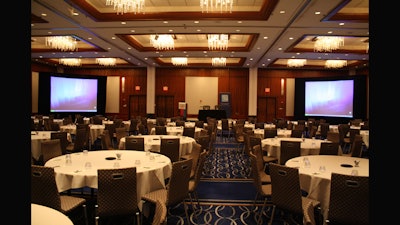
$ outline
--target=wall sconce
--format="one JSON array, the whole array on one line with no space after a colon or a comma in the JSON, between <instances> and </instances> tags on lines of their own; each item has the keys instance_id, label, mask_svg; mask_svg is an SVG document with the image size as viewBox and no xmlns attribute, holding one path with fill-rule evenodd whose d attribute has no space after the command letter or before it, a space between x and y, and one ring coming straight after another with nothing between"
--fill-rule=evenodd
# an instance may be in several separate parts
<instances>
[{"instance_id":1,"label":"wall sconce","mask_svg":"<svg viewBox=\"0 0 400 225\"><path fill-rule=\"evenodd\" d=\"M282 77L281 82L281 95L284 95L284 85L285 81Z\"/></svg>"},{"instance_id":2,"label":"wall sconce","mask_svg":"<svg viewBox=\"0 0 400 225\"><path fill-rule=\"evenodd\" d=\"M141 87L137 85L136 87L135 85L135 90L138 91L140 91Z\"/></svg>"},{"instance_id":3,"label":"wall sconce","mask_svg":"<svg viewBox=\"0 0 400 225\"><path fill-rule=\"evenodd\" d=\"M270 88L265 88L265 93L270 93Z\"/></svg>"},{"instance_id":4,"label":"wall sconce","mask_svg":"<svg viewBox=\"0 0 400 225\"><path fill-rule=\"evenodd\" d=\"M163 86L163 91L168 91L168 86Z\"/></svg>"},{"instance_id":5,"label":"wall sconce","mask_svg":"<svg viewBox=\"0 0 400 225\"><path fill-rule=\"evenodd\" d=\"M121 86L122 84L121 90L123 94L125 91L125 77L122 77L121 80L121 84L122 82Z\"/></svg>"}]
</instances>

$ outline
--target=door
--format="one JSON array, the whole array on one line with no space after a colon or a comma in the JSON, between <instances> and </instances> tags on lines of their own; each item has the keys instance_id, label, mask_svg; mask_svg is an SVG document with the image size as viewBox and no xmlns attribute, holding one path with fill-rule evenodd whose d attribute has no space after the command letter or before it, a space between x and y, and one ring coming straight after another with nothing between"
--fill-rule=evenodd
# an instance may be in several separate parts
<instances>
[{"instance_id":1,"label":"door","mask_svg":"<svg viewBox=\"0 0 400 225\"><path fill-rule=\"evenodd\" d=\"M174 117L174 109L177 108L177 105L175 105L174 100L174 96L160 95L158 96L156 96L156 116L158 117L162 117L169 118Z\"/></svg>"},{"instance_id":2,"label":"door","mask_svg":"<svg viewBox=\"0 0 400 225\"><path fill-rule=\"evenodd\" d=\"M146 117L146 95L130 95L129 98L129 120L132 116L135 117L137 116Z\"/></svg>"},{"instance_id":3,"label":"door","mask_svg":"<svg viewBox=\"0 0 400 225\"><path fill-rule=\"evenodd\" d=\"M257 104L257 121L264 122L272 122L276 117L276 97L258 97Z\"/></svg>"}]
</instances>

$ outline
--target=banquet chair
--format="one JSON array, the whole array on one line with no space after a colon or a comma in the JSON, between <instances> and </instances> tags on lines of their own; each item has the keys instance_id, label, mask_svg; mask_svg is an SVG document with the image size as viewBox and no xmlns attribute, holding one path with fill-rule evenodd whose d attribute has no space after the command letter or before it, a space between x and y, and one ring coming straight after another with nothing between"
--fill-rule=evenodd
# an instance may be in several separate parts
<instances>
[{"instance_id":1,"label":"banquet chair","mask_svg":"<svg viewBox=\"0 0 400 225\"><path fill-rule=\"evenodd\" d=\"M166 118L162 117L157 117L156 120L156 126L166 126L167 125Z\"/></svg>"},{"instance_id":2,"label":"banquet chair","mask_svg":"<svg viewBox=\"0 0 400 225\"><path fill-rule=\"evenodd\" d=\"M244 124L240 123L236 123L233 127L234 137L238 147L238 150L243 153L245 145L244 147L244 143L245 144L243 128L244 128Z\"/></svg>"},{"instance_id":3,"label":"banquet chair","mask_svg":"<svg viewBox=\"0 0 400 225\"><path fill-rule=\"evenodd\" d=\"M114 122L115 128L117 128L124 127L123 122L123 120L121 119L114 119L113 122L114 120L113 124Z\"/></svg>"},{"instance_id":4,"label":"banquet chair","mask_svg":"<svg viewBox=\"0 0 400 225\"><path fill-rule=\"evenodd\" d=\"M301 154L301 143L298 141L291 141L281 140L280 145L280 157L279 161L281 165L285 165L286 161L290 159L295 157L299 157Z\"/></svg>"},{"instance_id":5,"label":"banquet chair","mask_svg":"<svg viewBox=\"0 0 400 225\"><path fill-rule=\"evenodd\" d=\"M53 132L51 133L50 134L50 139L59 139L61 144L62 154L66 154L66 149L69 144L68 137L68 132Z\"/></svg>"},{"instance_id":6,"label":"banquet chair","mask_svg":"<svg viewBox=\"0 0 400 225\"><path fill-rule=\"evenodd\" d=\"M195 127L184 127L183 130L182 136L185 136L193 138L195 137Z\"/></svg>"},{"instance_id":7,"label":"banquet chair","mask_svg":"<svg viewBox=\"0 0 400 225\"><path fill-rule=\"evenodd\" d=\"M55 157L63 155L62 154L62 152L60 139L52 139L48 140L42 140L41 143L41 147L42 155L43 165L49 160Z\"/></svg>"},{"instance_id":8,"label":"banquet chair","mask_svg":"<svg viewBox=\"0 0 400 225\"><path fill-rule=\"evenodd\" d=\"M116 134L116 147L117 149L120 143L121 138L128 136L126 134L126 128L124 127L117 127L115 128Z\"/></svg>"},{"instance_id":9,"label":"banquet chair","mask_svg":"<svg viewBox=\"0 0 400 225\"><path fill-rule=\"evenodd\" d=\"M275 124L276 126L276 128L281 129L287 128L287 126L288 124L286 119L278 119Z\"/></svg>"},{"instance_id":10,"label":"banquet chair","mask_svg":"<svg viewBox=\"0 0 400 225\"><path fill-rule=\"evenodd\" d=\"M204 121L200 120L196 120L198 121L195 121L195 127L202 128L204 128Z\"/></svg>"},{"instance_id":11,"label":"banquet chair","mask_svg":"<svg viewBox=\"0 0 400 225\"><path fill-rule=\"evenodd\" d=\"M312 125L311 127L310 125L308 132L308 136L309 138L313 138L314 136L314 139L318 130L318 126L314 125Z\"/></svg>"},{"instance_id":12,"label":"banquet chair","mask_svg":"<svg viewBox=\"0 0 400 225\"><path fill-rule=\"evenodd\" d=\"M144 138L139 136L127 136L125 139L125 149L129 150L144 151L145 151L145 149Z\"/></svg>"},{"instance_id":13,"label":"banquet chair","mask_svg":"<svg viewBox=\"0 0 400 225\"><path fill-rule=\"evenodd\" d=\"M264 129L265 127L265 126L264 122L257 122L256 124L255 122L254 128L257 129Z\"/></svg>"},{"instance_id":14,"label":"banquet chair","mask_svg":"<svg viewBox=\"0 0 400 225\"><path fill-rule=\"evenodd\" d=\"M328 131L327 134L326 139L329 141L339 143L339 147L340 145L340 140L339 133L337 132L332 131Z\"/></svg>"},{"instance_id":15,"label":"banquet chair","mask_svg":"<svg viewBox=\"0 0 400 225\"><path fill-rule=\"evenodd\" d=\"M175 162L180 160L180 138L161 138L160 147L160 154L162 154L170 158L171 162Z\"/></svg>"},{"instance_id":16,"label":"banquet chair","mask_svg":"<svg viewBox=\"0 0 400 225\"><path fill-rule=\"evenodd\" d=\"M155 128L155 134L158 135L167 135L167 129L165 125L164 126L156 125Z\"/></svg>"},{"instance_id":17,"label":"banquet chair","mask_svg":"<svg viewBox=\"0 0 400 225\"><path fill-rule=\"evenodd\" d=\"M261 150L262 143L261 142L261 138L258 138L260 137L250 135L249 138L249 147L248 147L251 152L255 146L259 145ZM273 162L277 162L278 160L276 157L270 156L267 155L267 152L261 151L263 155L262 160L263 158L264 166L264 170L267 170L268 168L268 163Z\"/></svg>"},{"instance_id":18,"label":"banquet chair","mask_svg":"<svg viewBox=\"0 0 400 225\"><path fill-rule=\"evenodd\" d=\"M270 166L270 170L272 190L271 196L273 204L273 208L271 218L271 224L273 221L276 208L288 216L289 219L296 224L319 224L321 221L320 202L316 200L303 196L300 185L299 168L289 167L271 162ZM313 210L309 210L309 206L313 208Z\"/></svg>"},{"instance_id":19,"label":"banquet chair","mask_svg":"<svg viewBox=\"0 0 400 225\"><path fill-rule=\"evenodd\" d=\"M290 137L297 138L302 138L303 136L303 130L301 129L296 129L296 128L292 130L291 133Z\"/></svg>"},{"instance_id":20,"label":"banquet chair","mask_svg":"<svg viewBox=\"0 0 400 225\"><path fill-rule=\"evenodd\" d=\"M230 138L233 133L232 129L229 124L229 120L227 119L221 119L221 124L220 137L226 142Z\"/></svg>"},{"instance_id":21,"label":"banquet chair","mask_svg":"<svg viewBox=\"0 0 400 225\"><path fill-rule=\"evenodd\" d=\"M88 225L88 221L87 210L86 206L87 202L85 198L61 194L58 191L56 182L55 177L55 172L53 167L49 167L36 165L31 165L31 203L33 203L49 207L59 211L71 218L76 225L78 221L78 218L75 218L76 213L79 208L83 208L83 213L82 218L84 219L84 223Z\"/></svg>"},{"instance_id":22,"label":"banquet chair","mask_svg":"<svg viewBox=\"0 0 400 225\"><path fill-rule=\"evenodd\" d=\"M101 219L126 216L136 216L136 225L141 225L141 213L138 207L137 184L137 178L136 167L126 167L124 168L100 169L97 170L98 177L97 200L95 206L95 224L98 225L100 220Z\"/></svg>"},{"instance_id":23,"label":"banquet chair","mask_svg":"<svg viewBox=\"0 0 400 225\"><path fill-rule=\"evenodd\" d=\"M263 183L260 178L261 177L259 173L261 171L258 169L257 162L257 156L252 152L249 153L250 158L251 168L251 177L253 181L253 184L256 189L256 195L254 199L253 207L254 209L252 210L255 210L257 205L257 201L261 196L263 199L263 203L257 219L257 212L255 217L256 219L256 224L260 225L263 224L262 221L262 215L264 211L266 206L272 206L271 196L272 194L272 187L271 183Z\"/></svg>"},{"instance_id":24,"label":"banquet chair","mask_svg":"<svg viewBox=\"0 0 400 225\"><path fill-rule=\"evenodd\" d=\"M196 165L192 165L192 171L195 171L192 177L190 178L189 183L188 193L191 203L194 213L197 209L195 208L200 209L200 204L197 193L197 188L201 178L203 169L204 169L204 165L207 158L208 152L206 151L201 151L198 157ZM197 205L197 207L194 206L194 201L196 201Z\"/></svg>"},{"instance_id":25,"label":"banquet chair","mask_svg":"<svg viewBox=\"0 0 400 225\"><path fill-rule=\"evenodd\" d=\"M76 134L73 142L69 144L66 148L66 152L69 153L79 152L83 150L86 146L87 141L88 137L88 132L86 128L82 128L78 129L77 127L76 132Z\"/></svg>"},{"instance_id":26,"label":"banquet chair","mask_svg":"<svg viewBox=\"0 0 400 225\"><path fill-rule=\"evenodd\" d=\"M106 123L108 124L104 124L105 128L105 130L108 130L109 131L109 135L112 143L114 143L116 134L115 135L116 131L116 128L114 123L110 124Z\"/></svg>"},{"instance_id":27,"label":"banquet chair","mask_svg":"<svg viewBox=\"0 0 400 225\"><path fill-rule=\"evenodd\" d=\"M130 118L130 123L128 131L128 135L137 135L138 133L138 128L139 120L134 118L132 118L131 120Z\"/></svg>"},{"instance_id":28,"label":"banquet chair","mask_svg":"<svg viewBox=\"0 0 400 225\"><path fill-rule=\"evenodd\" d=\"M203 110L210 110L211 108L211 106L209 105L203 105Z\"/></svg>"},{"instance_id":29,"label":"banquet chair","mask_svg":"<svg viewBox=\"0 0 400 225\"><path fill-rule=\"evenodd\" d=\"M339 151L339 143L337 142L321 142L320 147L319 155L338 155Z\"/></svg>"},{"instance_id":30,"label":"banquet chair","mask_svg":"<svg viewBox=\"0 0 400 225\"><path fill-rule=\"evenodd\" d=\"M209 139L211 138L210 135L206 134L204 135L202 135L195 138L196 142L197 143L201 145L203 149L209 152L211 148L210 143L211 140Z\"/></svg>"},{"instance_id":31,"label":"banquet chair","mask_svg":"<svg viewBox=\"0 0 400 225\"><path fill-rule=\"evenodd\" d=\"M190 174L192 167L193 161L192 159L183 160L174 162L173 161L172 166L171 175L167 186L164 188L157 189L142 195L141 198L145 203L150 202L156 204L157 199L161 201L169 208L176 206L179 204L183 204L186 216L187 224L191 224L190 222L186 200L189 194L189 186Z\"/></svg>"},{"instance_id":32,"label":"banquet chair","mask_svg":"<svg viewBox=\"0 0 400 225\"><path fill-rule=\"evenodd\" d=\"M328 134L330 124L325 122L321 122L320 120L319 126L320 130L318 132L317 130L316 137L318 137L320 139L326 139L327 137L327 132Z\"/></svg>"},{"instance_id":33,"label":"banquet chair","mask_svg":"<svg viewBox=\"0 0 400 225\"><path fill-rule=\"evenodd\" d=\"M358 157L362 157L362 153L363 143L362 136L360 135L355 135L353 143L351 144L350 151L347 153L341 155L345 156Z\"/></svg>"},{"instance_id":34,"label":"banquet chair","mask_svg":"<svg viewBox=\"0 0 400 225\"><path fill-rule=\"evenodd\" d=\"M196 168L200 155L201 152L204 151L204 150L200 144L196 143L194 143L192 149L192 151L188 154L184 155L180 157L180 160L193 159L192 169L190 177L191 179L194 178L196 170Z\"/></svg>"},{"instance_id":35,"label":"banquet chair","mask_svg":"<svg viewBox=\"0 0 400 225\"><path fill-rule=\"evenodd\" d=\"M104 130L102 134L99 135L101 142L101 146L103 150L113 150L115 149L113 143L111 141L110 135L108 130Z\"/></svg>"},{"instance_id":36,"label":"banquet chair","mask_svg":"<svg viewBox=\"0 0 400 225\"><path fill-rule=\"evenodd\" d=\"M256 157L256 162L258 171L259 170L258 174L260 177L262 184L271 183L271 179L270 175L265 172L265 166L266 166L263 160L263 155L261 147L261 145L255 145L252 150L252 152Z\"/></svg>"},{"instance_id":37,"label":"banquet chair","mask_svg":"<svg viewBox=\"0 0 400 225\"><path fill-rule=\"evenodd\" d=\"M264 128L264 139L269 138L273 138L278 136L277 132L277 128Z\"/></svg>"},{"instance_id":38,"label":"banquet chair","mask_svg":"<svg viewBox=\"0 0 400 225\"><path fill-rule=\"evenodd\" d=\"M369 199L370 195L369 190L370 183L369 182L369 177L363 176L356 176L336 173L332 172L331 177L329 205L328 214L325 223L331 225L341 224L352 225L365 225L370 224L369 219L370 212L369 209Z\"/></svg>"},{"instance_id":39,"label":"banquet chair","mask_svg":"<svg viewBox=\"0 0 400 225\"><path fill-rule=\"evenodd\" d=\"M138 134L141 135L147 135L147 133L146 126L144 124L140 123L139 125L138 123Z\"/></svg>"},{"instance_id":40,"label":"banquet chair","mask_svg":"<svg viewBox=\"0 0 400 225\"><path fill-rule=\"evenodd\" d=\"M168 213L166 204L160 200L158 198L155 204L155 211L151 225L167 225L167 213Z\"/></svg>"},{"instance_id":41,"label":"banquet chair","mask_svg":"<svg viewBox=\"0 0 400 225\"><path fill-rule=\"evenodd\" d=\"M339 124L338 127L339 136L340 144L342 148L343 151L347 153L347 150L349 149L345 149L346 145L345 147L347 139L346 140L344 139L349 137L347 136L350 130L350 125L348 124Z\"/></svg>"},{"instance_id":42,"label":"banquet chair","mask_svg":"<svg viewBox=\"0 0 400 225\"><path fill-rule=\"evenodd\" d=\"M360 133L360 129L356 129L350 128L349 131L349 137L344 137L344 148L349 149L351 149L351 146L355 138L355 135L359 135Z\"/></svg>"},{"instance_id":43,"label":"banquet chair","mask_svg":"<svg viewBox=\"0 0 400 225\"><path fill-rule=\"evenodd\" d=\"M175 126L179 127L180 126L184 127L185 125L185 121L183 120L178 120L176 121L175 122Z\"/></svg>"}]
</instances>

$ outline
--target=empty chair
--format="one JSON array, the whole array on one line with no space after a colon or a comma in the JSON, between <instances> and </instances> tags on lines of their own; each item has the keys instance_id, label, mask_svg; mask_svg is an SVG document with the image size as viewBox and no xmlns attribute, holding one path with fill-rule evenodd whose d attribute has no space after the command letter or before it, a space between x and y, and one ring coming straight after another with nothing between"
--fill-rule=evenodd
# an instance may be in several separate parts
<instances>
[{"instance_id":1,"label":"empty chair","mask_svg":"<svg viewBox=\"0 0 400 225\"><path fill-rule=\"evenodd\" d=\"M281 165L285 165L286 161L292 158L297 157L301 155L301 143L297 141L291 141L281 140L280 145L280 155L279 162Z\"/></svg>"},{"instance_id":2,"label":"empty chair","mask_svg":"<svg viewBox=\"0 0 400 225\"><path fill-rule=\"evenodd\" d=\"M188 198L189 192L189 186L190 174L192 167L193 159L186 159L188 160L183 160L172 163L172 169L171 174L168 185L168 188L163 188L152 191L141 196L141 199L146 202L150 202L156 205L156 201L159 200L163 202L169 208L175 206L180 203L182 203L185 211L186 219L187 224L191 224L189 217L187 204L185 200Z\"/></svg>"},{"instance_id":3,"label":"empty chair","mask_svg":"<svg viewBox=\"0 0 400 225\"><path fill-rule=\"evenodd\" d=\"M207 158L208 152L206 151L201 151L199 155L197 160L198 160L195 166L192 165L192 171L194 171L194 173L191 177L189 181L189 188L188 192L191 203L193 207L193 211L195 211L194 202L195 200L199 209L200 205L197 193L197 187L200 181L200 180L204 166L204 164Z\"/></svg>"},{"instance_id":4,"label":"empty chair","mask_svg":"<svg viewBox=\"0 0 400 225\"><path fill-rule=\"evenodd\" d=\"M258 122L256 123L255 124L255 129L264 129L265 127L265 126L264 122Z\"/></svg>"},{"instance_id":5,"label":"empty chair","mask_svg":"<svg viewBox=\"0 0 400 225\"><path fill-rule=\"evenodd\" d=\"M328 131L327 134L326 139L329 141L333 142L340 143L340 139L339 134L338 132L330 131Z\"/></svg>"},{"instance_id":6,"label":"empty chair","mask_svg":"<svg viewBox=\"0 0 400 225\"><path fill-rule=\"evenodd\" d=\"M261 145L256 145L255 147L254 145L252 152L256 157L256 161L258 170L259 170L258 174L260 177L262 183L271 183L271 180L270 175L265 172L265 164L263 160L263 155L261 147Z\"/></svg>"},{"instance_id":7,"label":"empty chair","mask_svg":"<svg viewBox=\"0 0 400 225\"><path fill-rule=\"evenodd\" d=\"M126 135L126 131L125 127L117 127L115 128L116 136L116 147L118 147L120 143L121 138L128 136Z\"/></svg>"},{"instance_id":8,"label":"empty chair","mask_svg":"<svg viewBox=\"0 0 400 225\"><path fill-rule=\"evenodd\" d=\"M115 125L113 122L112 124L106 123L108 124L104 124L105 128L105 130L108 130L109 132L109 136L111 140L112 143L114 143L116 134L115 135L116 131Z\"/></svg>"},{"instance_id":9,"label":"empty chair","mask_svg":"<svg viewBox=\"0 0 400 225\"><path fill-rule=\"evenodd\" d=\"M227 119L221 119L221 127L220 134L222 139L226 141L233 135L233 133L232 129L229 124L229 120Z\"/></svg>"},{"instance_id":10,"label":"empty chair","mask_svg":"<svg viewBox=\"0 0 400 225\"><path fill-rule=\"evenodd\" d=\"M51 139L60 139L61 146L62 152L62 154L66 154L66 149L69 144L68 137L68 132L52 132L51 134L50 132Z\"/></svg>"},{"instance_id":11,"label":"empty chair","mask_svg":"<svg viewBox=\"0 0 400 225\"><path fill-rule=\"evenodd\" d=\"M195 127L184 127L183 130L182 136L185 136L193 138L195 137Z\"/></svg>"},{"instance_id":12,"label":"empty chair","mask_svg":"<svg viewBox=\"0 0 400 225\"><path fill-rule=\"evenodd\" d=\"M337 142L321 142L320 146L320 150L319 155L338 155L339 149L339 143Z\"/></svg>"},{"instance_id":13,"label":"empty chair","mask_svg":"<svg viewBox=\"0 0 400 225\"><path fill-rule=\"evenodd\" d=\"M273 221L275 210L277 208L282 211L288 216L290 220L296 224L303 224L303 219L307 219L310 221L304 221L304 224L317 224L315 218L319 218L320 212L316 215L313 213L320 210L320 202L316 200L306 197L302 196L302 193L300 185L300 180L298 168L284 166L279 164L271 163L270 166L270 173L271 179L272 191L271 198L272 196L273 207L271 219L271 224ZM309 210L308 207L312 207L313 210Z\"/></svg>"},{"instance_id":14,"label":"empty chair","mask_svg":"<svg viewBox=\"0 0 400 225\"><path fill-rule=\"evenodd\" d=\"M74 141L68 145L66 149L67 153L70 153L79 152L86 148L87 139L88 137L87 132L88 132L86 128L79 128L81 129L76 129L76 133Z\"/></svg>"},{"instance_id":15,"label":"empty chair","mask_svg":"<svg viewBox=\"0 0 400 225\"><path fill-rule=\"evenodd\" d=\"M123 168L101 169L97 170L98 177L97 200L95 207L95 217L96 225L98 224L101 218L108 218L124 216L135 216L137 221L136 224L141 224L140 219L140 211L138 207L137 184L137 180L136 167L127 167Z\"/></svg>"},{"instance_id":16,"label":"empty chair","mask_svg":"<svg viewBox=\"0 0 400 225\"><path fill-rule=\"evenodd\" d=\"M165 203L158 199L157 200L155 204L155 211L151 225L167 225L167 207Z\"/></svg>"},{"instance_id":17,"label":"empty chair","mask_svg":"<svg viewBox=\"0 0 400 225\"><path fill-rule=\"evenodd\" d=\"M43 165L49 160L52 158L63 155L62 154L62 152L60 139L52 139L48 140L43 140L41 143L41 149L42 153Z\"/></svg>"},{"instance_id":18,"label":"empty chair","mask_svg":"<svg viewBox=\"0 0 400 225\"><path fill-rule=\"evenodd\" d=\"M141 135L146 135L147 133L147 128L144 124L140 123L138 126L138 134Z\"/></svg>"},{"instance_id":19,"label":"empty chair","mask_svg":"<svg viewBox=\"0 0 400 225\"><path fill-rule=\"evenodd\" d=\"M144 151L145 149L144 138L139 136L127 136L125 139L125 149L131 150Z\"/></svg>"},{"instance_id":20,"label":"empty chair","mask_svg":"<svg viewBox=\"0 0 400 225\"><path fill-rule=\"evenodd\" d=\"M137 119L130 119L130 125L128 131L128 135L137 135L138 133L138 125L140 121Z\"/></svg>"},{"instance_id":21,"label":"empty chair","mask_svg":"<svg viewBox=\"0 0 400 225\"><path fill-rule=\"evenodd\" d=\"M293 129L291 132L291 133L290 137L299 138L303 137L303 130L301 129Z\"/></svg>"},{"instance_id":22,"label":"empty chair","mask_svg":"<svg viewBox=\"0 0 400 225\"><path fill-rule=\"evenodd\" d=\"M327 138L327 134L328 134L330 124L325 122L321 122L321 120L319 126L320 128L319 133L317 130L316 136L320 138L321 139L325 139Z\"/></svg>"},{"instance_id":23,"label":"empty chair","mask_svg":"<svg viewBox=\"0 0 400 225\"><path fill-rule=\"evenodd\" d=\"M195 127L202 128L204 128L204 121L200 120L196 120L198 121L195 121Z\"/></svg>"},{"instance_id":24,"label":"empty chair","mask_svg":"<svg viewBox=\"0 0 400 225\"><path fill-rule=\"evenodd\" d=\"M360 135L355 135L353 143L351 144L350 151L347 153L342 155L345 155L353 157L362 157L362 151L363 143L362 136Z\"/></svg>"},{"instance_id":25,"label":"empty chair","mask_svg":"<svg viewBox=\"0 0 400 225\"><path fill-rule=\"evenodd\" d=\"M264 128L264 139L269 138L273 138L278 136L277 132L277 128Z\"/></svg>"},{"instance_id":26,"label":"empty chair","mask_svg":"<svg viewBox=\"0 0 400 225\"><path fill-rule=\"evenodd\" d=\"M171 162L175 162L180 160L180 138L163 138L161 139L160 148L160 153L170 158Z\"/></svg>"},{"instance_id":27,"label":"empty chair","mask_svg":"<svg viewBox=\"0 0 400 225\"><path fill-rule=\"evenodd\" d=\"M194 178L196 170L196 168L200 154L204 150L200 144L194 142L192 150L189 154L181 156L180 159L183 160L189 159L193 159L193 162L192 169L190 177L191 179Z\"/></svg>"},{"instance_id":28,"label":"empty chair","mask_svg":"<svg viewBox=\"0 0 400 225\"><path fill-rule=\"evenodd\" d=\"M178 120L175 122L175 126L180 126L184 127L185 125L185 121L183 120Z\"/></svg>"},{"instance_id":29,"label":"empty chair","mask_svg":"<svg viewBox=\"0 0 400 225\"><path fill-rule=\"evenodd\" d=\"M67 195L61 195L58 190L55 178L55 172L53 167L49 167L36 165L31 165L31 203L33 203L49 207L59 211L63 213L71 218L72 214L75 214L81 207L83 211L83 218L86 225L88 225L87 211L86 204L87 202L85 198ZM75 225L79 221L74 221L73 221Z\"/></svg>"},{"instance_id":30,"label":"empty chair","mask_svg":"<svg viewBox=\"0 0 400 225\"><path fill-rule=\"evenodd\" d=\"M365 225L372 224L369 219L370 212L369 201L370 194L369 189L370 186L369 177L348 175L335 173L331 173L330 195L328 215L326 219L327 224Z\"/></svg>"},{"instance_id":31,"label":"empty chair","mask_svg":"<svg viewBox=\"0 0 400 225\"><path fill-rule=\"evenodd\" d=\"M115 149L110 137L109 130L104 130L102 134L99 136L101 140L101 143L102 149L107 150L113 150Z\"/></svg>"},{"instance_id":32,"label":"empty chair","mask_svg":"<svg viewBox=\"0 0 400 225\"><path fill-rule=\"evenodd\" d=\"M156 120L156 126L166 126L167 125L166 118L162 117L157 117Z\"/></svg>"},{"instance_id":33,"label":"empty chair","mask_svg":"<svg viewBox=\"0 0 400 225\"><path fill-rule=\"evenodd\" d=\"M155 128L155 134L158 135L167 135L167 130L165 124L164 126L156 125Z\"/></svg>"},{"instance_id":34,"label":"empty chair","mask_svg":"<svg viewBox=\"0 0 400 225\"><path fill-rule=\"evenodd\" d=\"M206 134L207 135L202 135L195 138L196 142L201 145L203 150L209 151L211 147L210 146L210 135Z\"/></svg>"}]
</instances>

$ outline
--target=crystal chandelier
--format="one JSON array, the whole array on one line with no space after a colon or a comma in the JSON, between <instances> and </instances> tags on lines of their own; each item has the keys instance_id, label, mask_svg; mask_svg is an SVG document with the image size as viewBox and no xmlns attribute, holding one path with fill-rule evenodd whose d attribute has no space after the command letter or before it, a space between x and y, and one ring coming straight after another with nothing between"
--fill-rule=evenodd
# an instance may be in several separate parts
<instances>
[{"instance_id":1,"label":"crystal chandelier","mask_svg":"<svg viewBox=\"0 0 400 225\"><path fill-rule=\"evenodd\" d=\"M80 66L81 64L81 59L75 58L61 58L63 59L59 59L59 63L64 65L71 66Z\"/></svg>"},{"instance_id":2,"label":"crystal chandelier","mask_svg":"<svg viewBox=\"0 0 400 225\"><path fill-rule=\"evenodd\" d=\"M209 50L227 50L228 47L229 35L225 34L209 34L207 35L208 41L208 46Z\"/></svg>"},{"instance_id":3,"label":"crystal chandelier","mask_svg":"<svg viewBox=\"0 0 400 225\"><path fill-rule=\"evenodd\" d=\"M51 37L46 37L46 46L49 46L54 49L58 49L62 51L73 51L77 49L76 44L77 46L77 40L69 36L49 36Z\"/></svg>"},{"instance_id":4,"label":"crystal chandelier","mask_svg":"<svg viewBox=\"0 0 400 225\"><path fill-rule=\"evenodd\" d=\"M114 58L96 58L96 63L100 64L98 65L107 66L115 66L116 64L116 59Z\"/></svg>"},{"instance_id":5,"label":"crystal chandelier","mask_svg":"<svg viewBox=\"0 0 400 225\"><path fill-rule=\"evenodd\" d=\"M338 49L339 47L344 45L344 37L323 36L322 36L318 36L314 44L314 51L319 52L331 52L334 50Z\"/></svg>"},{"instance_id":6,"label":"crystal chandelier","mask_svg":"<svg viewBox=\"0 0 400 225\"><path fill-rule=\"evenodd\" d=\"M114 8L114 10L117 10L117 15L119 14L123 15L122 14L129 12L137 13L144 12L145 2L145 0L106 0L106 4L107 6L112 5Z\"/></svg>"},{"instance_id":7,"label":"crystal chandelier","mask_svg":"<svg viewBox=\"0 0 400 225\"><path fill-rule=\"evenodd\" d=\"M154 48L155 48L158 50L173 50L174 48L174 36L172 35L168 35L168 34L166 35L150 35L150 42Z\"/></svg>"},{"instance_id":8,"label":"crystal chandelier","mask_svg":"<svg viewBox=\"0 0 400 225\"><path fill-rule=\"evenodd\" d=\"M215 57L217 58L212 58L212 66L226 66L226 58L224 57Z\"/></svg>"},{"instance_id":9,"label":"crystal chandelier","mask_svg":"<svg viewBox=\"0 0 400 225\"><path fill-rule=\"evenodd\" d=\"M178 66L187 66L188 62L187 63L187 58L185 57L172 57L171 60L173 65Z\"/></svg>"},{"instance_id":10,"label":"crystal chandelier","mask_svg":"<svg viewBox=\"0 0 400 225\"><path fill-rule=\"evenodd\" d=\"M223 12L228 12L229 10L230 14L232 12L233 0L200 0L200 4L202 11L202 13L207 12L212 12L218 10L222 13Z\"/></svg>"},{"instance_id":11,"label":"crystal chandelier","mask_svg":"<svg viewBox=\"0 0 400 225\"><path fill-rule=\"evenodd\" d=\"M290 67L302 67L306 64L307 60L305 59L288 59L287 62L287 66Z\"/></svg>"},{"instance_id":12,"label":"crystal chandelier","mask_svg":"<svg viewBox=\"0 0 400 225\"><path fill-rule=\"evenodd\" d=\"M325 65L326 68L341 68L345 66L347 66L347 61L345 60L326 60Z\"/></svg>"}]
</instances>

